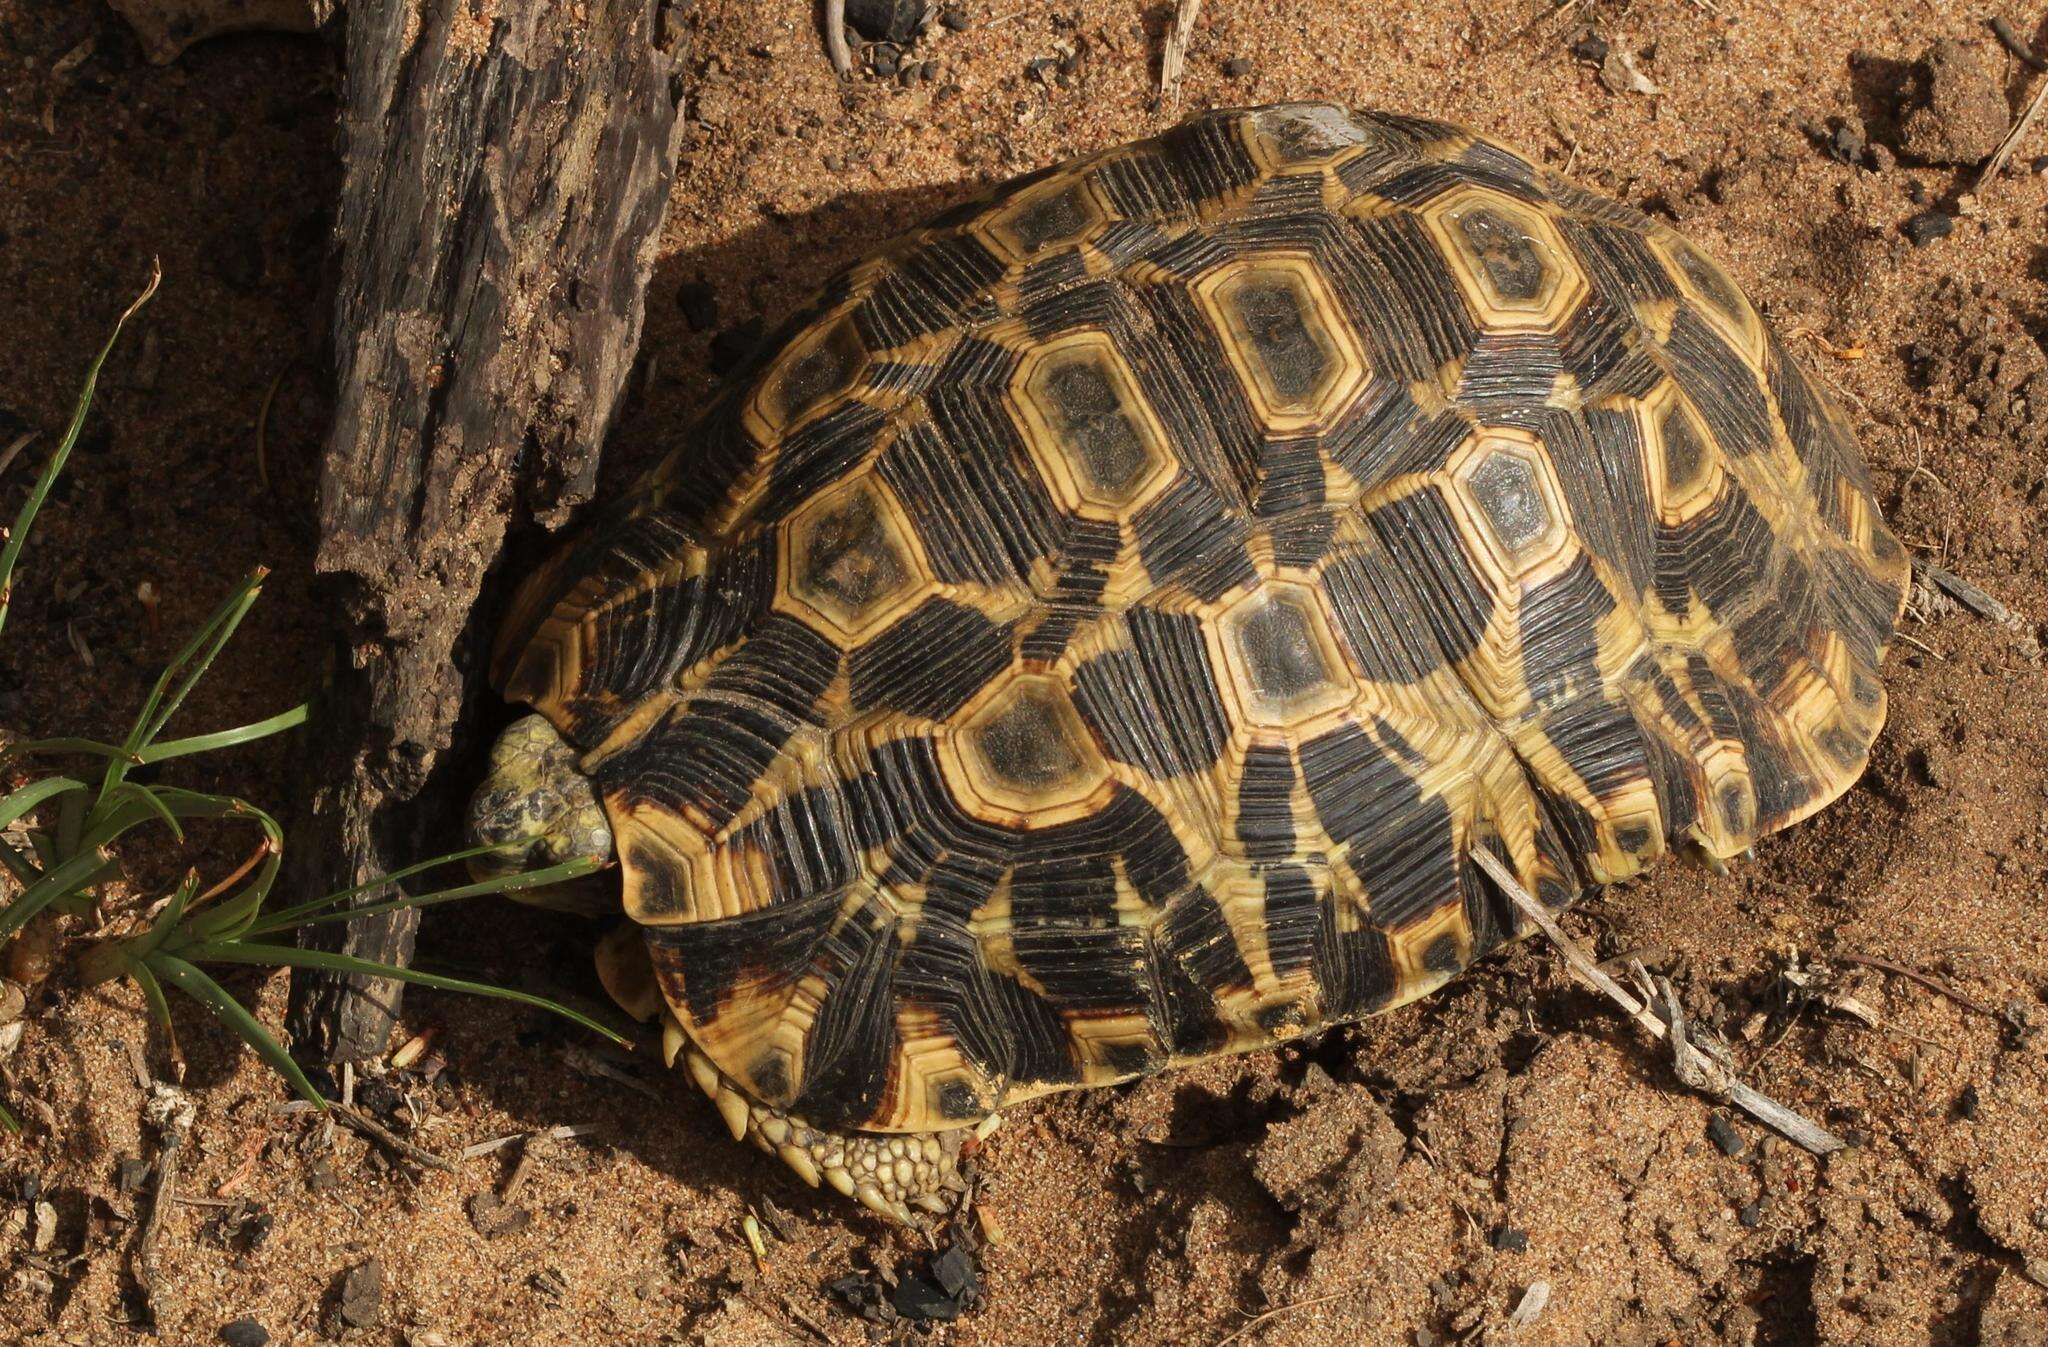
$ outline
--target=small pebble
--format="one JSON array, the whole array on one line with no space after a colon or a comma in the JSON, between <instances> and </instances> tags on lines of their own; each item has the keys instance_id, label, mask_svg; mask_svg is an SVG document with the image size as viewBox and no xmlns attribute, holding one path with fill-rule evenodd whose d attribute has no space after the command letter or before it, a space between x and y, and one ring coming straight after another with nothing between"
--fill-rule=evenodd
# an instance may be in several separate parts
<instances>
[{"instance_id":1,"label":"small pebble","mask_svg":"<svg viewBox=\"0 0 2048 1347\"><path fill-rule=\"evenodd\" d=\"M1754 1229L1759 1227L1762 1223L1762 1208L1759 1202L1752 1201L1740 1207L1737 1214L1739 1223L1745 1228Z\"/></svg>"},{"instance_id":2,"label":"small pebble","mask_svg":"<svg viewBox=\"0 0 2048 1347\"><path fill-rule=\"evenodd\" d=\"M124 1194L134 1194L140 1192L147 1183L151 1168L150 1162L137 1158L126 1158L119 1163L117 1174L117 1189Z\"/></svg>"},{"instance_id":3,"label":"small pebble","mask_svg":"<svg viewBox=\"0 0 2048 1347\"><path fill-rule=\"evenodd\" d=\"M348 1325L359 1328L377 1327L381 1322L383 1282L381 1261L373 1257L347 1271L342 1280L339 1299L340 1316Z\"/></svg>"},{"instance_id":4,"label":"small pebble","mask_svg":"<svg viewBox=\"0 0 2048 1347\"><path fill-rule=\"evenodd\" d=\"M1743 1138L1725 1114L1715 1113L1709 1116L1707 1127L1708 1136L1724 1155L1734 1158L1746 1148Z\"/></svg>"},{"instance_id":5,"label":"small pebble","mask_svg":"<svg viewBox=\"0 0 2048 1347\"><path fill-rule=\"evenodd\" d=\"M898 69L898 56L892 49L877 47L871 59L872 68L877 77L887 78L894 77Z\"/></svg>"},{"instance_id":6,"label":"small pebble","mask_svg":"<svg viewBox=\"0 0 2048 1347\"><path fill-rule=\"evenodd\" d=\"M230 1347L264 1347L271 1339L267 1329L253 1317L243 1317L225 1324L219 1330L219 1338Z\"/></svg>"},{"instance_id":7,"label":"small pebble","mask_svg":"<svg viewBox=\"0 0 2048 1347\"><path fill-rule=\"evenodd\" d=\"M1042 81L1048 78L1058 67L1057 59L1049 57L1040 57L1027 62L1025 71L1033 77Z\"/></svg>"},{"instance_id":8,"label":"small pebble","mask_svg":"<svg viewBox=\"0 0 2048 1347\"><path fill-rule=\"evenodd\" d=\"M1973 1120L1979 1115L1981 1100L1977 1087L1973 1084L1966 1084L1958 1095L1956 1105L1959 1115L1966 1120Z\"/></svg>"},{"instance_id":9,"label":"small pebble","mask_svg":"<svg viewBox=\"0 0 2048 1347\"><path fill-rule=\"evenodd\" d=\"M940 72L939 63L931 58L920 63L919 70L920 77L924 82L929 83L936 81Z\"/></svg>"},{"instance_id":10,"label":"small pebble","mask_svg":"<svg viewBox=\"0 0 2048 1347\"><path fill-rule=\"evenodd\" d=\"M942 26L951 31L964 31L971 26L972 20L961 6L955 5L948 7L940 13L939 20Z\"/></svg>"},{"instance_id":11,"label":"small pebble","mask_svg":"<svg viewBox=\"0 0 2048 1347\"><path fill-rule=\"evenodd\" d=\"M2031 162L2030 169L2034 174L2048 175L2048 154L2037 155Z\"/></svg>"},{"instance_id":12,"label":"small pebble","mask_svg":"<svg viewBox=\"0 0 2048 1347\"><path fill-rule=\"evenodd\" d=\"M1493 1230L1490 1240L1493 1248L1500 1252L1519 1253L1526 1252L1529 1245L1529 1237L1527 1233L1507 1225L1503 1225Z\"/></svg>"},{"instance_id":13,"label":"small pebble","mask_svg":"<svg viewBox=\"0 0 2048 1347\"><path fill-rule=\"evenodd\" d=\"M1573 56L1582 61L1597 65L1605 61L1610 51L1610 44L1594 30L1588 29L1583 31L1573 43L1571 49Z\"/></svg>"},{"instance_id":14,"label":"small pebble","mask_svg":"<svg viewBox=\"0 0 2048 1347\"><path fill-rule=\"evenodd\" d=\"M1253 63L1249 58L1238 56L1225 59L1222 65L1223 74L1231 78L1242 78L1252 73Z\"/></svg>"},{"instance_id":15,"label":"small pebble","mask_svg":"<svg viewBox=\"0 0 2048 1347\"><path fill-rule=\"evenodd\" d=\"M1903 229L1906 236L1917 249L1952 233L1954 226L1952 218L1937 210L1928 210L1914 216L1905 222Z\"/></svg>"}]
</instances>

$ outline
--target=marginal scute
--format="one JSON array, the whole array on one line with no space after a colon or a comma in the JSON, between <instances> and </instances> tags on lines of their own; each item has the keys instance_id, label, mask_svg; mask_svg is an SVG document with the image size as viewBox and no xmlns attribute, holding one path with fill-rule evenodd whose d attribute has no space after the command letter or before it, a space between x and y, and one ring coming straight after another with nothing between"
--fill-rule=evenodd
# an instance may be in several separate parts
<instances>
[{"instance_id":1,"label":"marginal scute","mask_svg":"<svg viewBox=\"0 0 2048 1347\"><path fill-rule=\"evenodd\" d=\"M1885 720L1880 665L1902 604L1909 562L1883 521L1847 422L1773 337L1726 271L1669 228L1568 185L1502 145L1437 122L1301 104L1204 114L1162 135L1004 185L844 273L641 486L531 582L512 612L492 676L547 717L611 820L626 911L641 924L668 1014L663 1041L735 1129L819 1181L888 1209L936 1145L825 1129L951 1134L1013 1102L1257 1047L1414 1000L1523 929L1471 859L1491 849L1552 909L1682 847L1731 858L1849 790Z\"/></svg>"}]
</instances>

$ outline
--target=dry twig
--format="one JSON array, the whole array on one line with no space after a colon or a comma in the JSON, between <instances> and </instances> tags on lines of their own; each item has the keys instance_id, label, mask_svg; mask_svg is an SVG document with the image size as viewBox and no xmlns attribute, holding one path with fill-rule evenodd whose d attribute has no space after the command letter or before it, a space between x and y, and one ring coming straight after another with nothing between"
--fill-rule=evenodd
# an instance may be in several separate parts
<instances>
[{"instance_id":1,"label":"dry twig","mask_svg":"<svg viewBox=\"0 0 2048 1347\"><path fill-rule=\"evenodd\" d=\"M853 60L845 36L845 0L826 0L824 21L826 42L831 62L836 73L842 77L850 74L853 69Z\"/></svg>"},{"instance_id":2,"label":"dry twig","mask_svg":"<svg viewBox=\"0 0 2048 1347\"><path fill-rule=\"evenodd\" d=\"M1201 0L1178 0L1177 8L1166 38L1161 64L1159 102L1168 113L1177 112L1179 105L1179 84L1184 71L1186 53L1200 9Z\"/></svg>"},{"instance_id":3,"label":"dry twig","mask_svg":"<svg viewBox=\"0 0 2048 1347\"><path fill-rule=\"evenodd\" d=\"M1952 1000L1967 1009L1997 1020L2006 1018L2000 1012L1951 987L1930 975L1879 957L1850 954L1830 955L1832 962L1866 967L1903 977Z\"/></svg>"},{"instance_id":4,"label":"dry twig","mask_svg":"<svg viewBox=\"0 0 2048 1347\"><path fill-rule=\"evenodd\" d=\"M135 1278L155 1318L155 1297L157 1289L157 1250L164 1214L175 1198L180 1157L196 1119L196 1106L180 1088L154 1081L149 1084L150 1096L143 1108L144 1120L158 1130L160 1147L156 1167L157 1183L149 1214L138 1241L135 1266Z\"/></svg>"},{"instance_id":5,"label":"dry twig","mask_svg":"<svg viewBox=\"0 0 2048 1347\"><path fill-rule=\"evenodd\" d=\"M373 1118L349 1104L338 1101L330 1101L327 1110L330 1115L405 1158L425 1167L445 1171L453 1171L455 1167L452 1162L396 1135Z\"/></svg>"},{"instance_id":6,"label":"dry twig","mask_svg":"<svg viewBox=\"0 0 2048 1347\"><path fill-rule=\"evenodd\" d=\"M2036 71L2048 72L2048 61L2043 60L2002 15L1990 19L1991 30L2005 48L2026 66Z\"/></svg>"},{"instance_id":7,"label":"dry twig","mask_svg":"<svg viewBox=\"0 0 2048 1347\"><path fill-rule=\"evenodd\" d=\"M1728 1068L1687 1038L1683 1018L1666 983L1667 1012L1673 1021L1669 1024L1605 973L1493 853L1482 847L1470 853L1521 913L1530 919L1556 946L1574 972L1609 997L1653 1036L1671 1041L1675 1069L1682 1082L1714 1098L1730 1102L1814 1154L1824 1155L1843 1149L1844 1143L1812 1122L1734 1078Z\"/></svg>"},{"instance_id":8,"label":"dry twig","mask_svg":"<svg viewBox=\"0 0 2048 1347\"><path fill-rule=\"evenodd\" d=\"M1244 1338L1265 1323L1281 1316L1300 1310L1335 1301L1358 1293L1365 1288L1361 1285L1338 1291L1284 1304L1261 1313L1216 1343L1214 1347L1225 1347Z\"/></svg>"},{"instance_id":9,"label":"dry twig","mask_svg":"<svg viewBox=\"0 0 2048 1347\"><path fill-rule=\"evenodd\" d=\"M1976 179L1975 190L1980 200L1988 187L1993 183L2048 102L2048 80L2044 80L2034 94L2022 116L2014 124Z\"/></svg>"}]
</instances>

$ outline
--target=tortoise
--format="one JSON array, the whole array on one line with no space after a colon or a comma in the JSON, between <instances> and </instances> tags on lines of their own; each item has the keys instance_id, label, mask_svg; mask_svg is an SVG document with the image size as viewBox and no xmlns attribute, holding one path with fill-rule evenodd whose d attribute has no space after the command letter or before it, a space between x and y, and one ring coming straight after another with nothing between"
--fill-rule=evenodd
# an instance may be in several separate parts
<instances>
[{"instance_id":1,"label":"tortoise","mask_svg":"<svg viewBox=\"0 0 2048 1347\"><path fill-rule=\"evenodd\" d=\"M1846 423L1719 264L1667 226L1575 186L1493 139L1440 122L1307 102L1204 113L1162 134L1008 182L839 274L647 477L527 581L504 624L492 674L505 698L533 708L501 738L470 819L507 868L615 854L629 942L610 941L613 994L664 1022L664 1043L741 1137L889 1216L947 1209L967 1141L1018 1101L1271 1045L1421 998L1524 928L1471 856L1486 847L1552 910L1677 850L1719 862L1826 806L1857 780L1887 710L1878 670L1909 581ZM641 983L617 956L644 945Z\"/></svg>"}]
</instances>

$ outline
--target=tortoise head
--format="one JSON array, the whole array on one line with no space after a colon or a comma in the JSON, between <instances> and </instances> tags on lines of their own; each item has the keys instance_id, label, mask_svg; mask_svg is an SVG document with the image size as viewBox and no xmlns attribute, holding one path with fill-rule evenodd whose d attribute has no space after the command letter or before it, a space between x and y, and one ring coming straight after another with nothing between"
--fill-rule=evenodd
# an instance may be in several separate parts
<instances>
[{"instance_id":1,"label":"tortoise head","mask_svg":"<svg viewBox=\"0 0 2048 1347\"><path fill-rule=\"evenodd\" d=\"M544 716L532 713L511 724L491 749L487 773L470 803L467 828L469 846L494 846L501 850L470 860L472 871L485 878L544 868L581 857L609 862L615 847L609 820L589 778L578 768L578 755ZM588 880L515 892L514 897L544 905L583 908L593 905Z\"/></svg>"}]
</instances>

